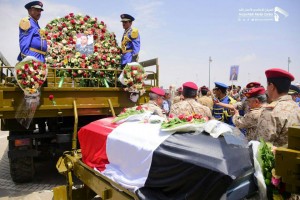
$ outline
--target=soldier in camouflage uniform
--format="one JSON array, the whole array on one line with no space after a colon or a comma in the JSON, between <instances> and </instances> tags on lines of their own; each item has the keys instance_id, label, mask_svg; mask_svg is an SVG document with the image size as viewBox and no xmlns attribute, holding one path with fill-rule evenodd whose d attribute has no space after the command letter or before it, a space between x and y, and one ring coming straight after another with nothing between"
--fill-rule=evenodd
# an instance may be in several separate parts
<instances>
[{"instance_id":1,"label":"soldier in camouflage uniform","mask_svg":"<svg viewBox=\"0 0 300 200\"><path fill-rule=\"evenodd\" d=\"M207 94L209 90L206 86L202 86L200 89L201 95L202 96L198 98L198 102L201 104L210 108L211 111L213 107L213 102L212 98L207 95Z\"/></svg>"},{"instance_id":2,"label":"soldier in camouflage uniform","mask_svg":"<svg viewBox=\"0 0 300 200\"><path fill-rule=\"evenodd\" d=\"M234 111L233 122L235 126L241 129L246 129L246 136L249 141L252 140L256 140L256 135L257 123L262 111L262 106L266 103L267 99L266 95L265 94L265 90L262 86L258 88L254 88L248 91L245 95L247 97L247 101L250 108L250 111L243 116L239 116L239 111L235 108Z\"/></svg>"},{"instance_id":3,"label":"soldier in camouflage uniform","mask_svg":"<svg viewBox=\"0 0 300 200\"><path fill-rule=\"evenodd\" d=\"M294 76L288 72L282 69L274 68L275 69L270 69L265 72L267 79L267 88L269 97L272 102L264 108L258 121L257 137L258 139L261 137L266 141L273 143L273 145L277 146L281 146L286 145L288 141L287 133L288 127L295 125L300 125L300 108L292 99L288 94L289 88L292 83L290 82L294 80Z\"/></svg>"},{"instance_id":4,"label":"soldier in camouflage uniform","mask_svg":"<svg viewBox=\"0 0 300 200\"><path fill-rule=\"evenodd\" d=\"M210 109L206 106L204 106L197 102L196 99L198 88L196 84L192 82L187 82L183 84L183 95L184 99L181 101L174 104L172 104L171 108L170 115L177 116L181 115L179 114L190 115L197 114L210 118L212 117Z\"/></svg>"},{"instance_id":5,"label":"soldier in camouflage uniform","mask_svg":"<svg viewBox=\"0 0 300 200\"><path fill-rule=\"evenodd\" d=\"M144 104L143 107L147 107L148 109L149 110L153 112L153 114L159 115L160 116L166 118L166 116L162 109L162 106L164 98L165 93L163 89L156 87L152 88L151 89L149 95L150 99L148 103Z\"/></svg>"},{"instance_id":6,"label":"soldier in camouflage uniform","mask_svg":"<svg viewBox=\"0 0 300 200\"><path fill-rule=\"evenodd\" d=\"M172 104L179 102L182 100L183 100L182 91L182 87L181 87L177 89L176 95L173 99Z\"/></svg>"}]
</instances>

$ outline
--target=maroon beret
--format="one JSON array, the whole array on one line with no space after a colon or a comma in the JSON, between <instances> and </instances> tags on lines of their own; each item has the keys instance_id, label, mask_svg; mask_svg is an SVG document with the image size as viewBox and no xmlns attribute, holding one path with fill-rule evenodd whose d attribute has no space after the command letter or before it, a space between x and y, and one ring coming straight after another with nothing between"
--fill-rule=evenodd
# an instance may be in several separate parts
<instances>
[{"instance_id":1,"label":"maroon beret","mask_svg":"<svg viewBox=\"0 0 300 200\"><path fill-rule=\"evenodd\" d=\"M182 92L183 88L182 90L182 87L180 87L176 90L179 92Z\"/></svg>"},{"instance_id":2,"label":"maroon beret","mask_svg":"<svg viewBox=\"0 0 300 200\"><path fill-rule=\"evenodd\" d=\"M294 76L290 73L282 69L278 68L271 68L273 69L269 69L265 71L266 77L268 78L272 78L285 77L289 79L291 80L289 81L294 81Z\"/></svg>"},{"instance_id":3,"label":"maroon beret","mask_svg":"<svg viewBox=\"0 0 300 200\"><path fill-rule=\"evenodd\" d=\"M262 85L258 82L251 82L247 84L246 87L247 88L259 87Z\"/></svg>"},{"instance_id":4,"label":"maroon beret","mask_svg":"<svg viewBox=\"0 0 300 200\"><path fill-rule=\"evenodd\" d=\"M265 89L263 87L259 87L257 88L253 88L248 91L245 95L248 99L249 98L256 97L256 96L265 94Z\"/></svg>"},{"instance_id":5,"label":"maroon beret","mask_svg":"<svg viewBox=\"0 0 300 200\"><path fill-rule=\"evenodd\" d=\"M198 90L198 86L193 82L185 82L183 85L183 87L186 87L191 89Z\"/></svg>"},{"instance_id":6,"label":"maroon beret","mask_svg":"<svg viewBox=\"0 0 300 200\"><path fill-rule=\"evenodd\" d=\"M155 88L151 88L150 92L154 93L160 96L164 96L165 95L165 91L162 89L158 87L153 87Z\"/></svg>"},{"instance_id":7,"label":"maroon beret","mask_svg":"<svg viewBox=\"0 0 300 200\"><path fill-rule=\"evenodd\" d=\"M199 89L202 90L208 91L210 89L208 87L204 86L203 86Z\"/></svg>"}]
</instances>

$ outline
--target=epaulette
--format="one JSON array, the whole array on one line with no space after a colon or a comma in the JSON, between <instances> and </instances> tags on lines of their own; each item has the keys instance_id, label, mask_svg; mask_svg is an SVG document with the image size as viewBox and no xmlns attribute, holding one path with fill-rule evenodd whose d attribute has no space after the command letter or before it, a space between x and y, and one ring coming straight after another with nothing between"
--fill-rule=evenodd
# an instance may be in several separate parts
<instances>
[{"instance_id":1,"label":"epaulette","mask_svg":"<svg viewBox=\"0 0 300 200\"><path fill-rule=\"evenodd\" d=\"M263 108L271 110L274 109L277 104L276 100L275 102L273 102L264 106L263 107Z\"/></svg>"},{"instance_id":2,"label":"epaulette","mask_svg":"<svg viewBox=\"0 0 300 200\"><path fill-rule=\"evenodd\" d=\"M132 28L131 34L131 38L135 39L136 38L138 37L139 33L138 34L138 29L136 28Z\"/></svg>"},{"instance_id":3,"label":"epaulette","mask_svg":"<svg viewBox=\"0 0 300 200\"><path fill-rule=\"evenodd\" d=\"M22 30L27 31L31 26L29 19L29 17L25 17L23 18L22 18L19 24L19 26Z\"/></svg>"}]
</instances>

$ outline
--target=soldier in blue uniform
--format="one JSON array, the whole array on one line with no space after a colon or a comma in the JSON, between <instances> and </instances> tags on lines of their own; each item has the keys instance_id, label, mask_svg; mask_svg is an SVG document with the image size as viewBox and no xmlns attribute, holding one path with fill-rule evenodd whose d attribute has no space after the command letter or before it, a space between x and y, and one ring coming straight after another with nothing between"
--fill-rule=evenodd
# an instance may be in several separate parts
<instances>
[{"instance_id":1,"label":"soldier in blue uniform","mask_svg":"<svg viewBox=\"0 0 300 200\"><path fill-rule=\"evenodd\" d=\"M226 123L230 125L234 125L232 121L232 116L229 109L216 104L216 102L220 102L226 104L231 104L235 103L233 99L228 96L227 97L226 91L228 87L228 86L222 83L216 82L215 83L215 95L217 99L214 100L215 104L214 103L212 114L215 119Z\"/></svg>"},{"instance_id":2,"label":"soldier in blue uniform","mask_svg":"<svg viewBox=\"0 0 300 200\"><path fill-rule=\"evenodd\" d=\"M133 62L137 62L138 60L138 54L140 50L140 36L137 28L132 28L132 22L136 19L130 15L126 14L122 14L121 16L121 20L123 27L125 31L122 38L121 46L122 50L121 64L122 70L126 65L128 63Z\"/></svg>"},{"instance_id":3,"label":"soldier in blue uniform","mask_svg":"<svg viewBox=\"0 0 300 200\"><path fill-rule=\"evenodd\" d=\"M21 20L19 26L19 39L20 51L21 51L17 59L20 61L27 56L32 56L36 58L42 62L45 62L45 57L47 49L47 44L44 31L39 27L38 20L40 19L41 13L43 10L43 6L42 2L38 1L33 1L31 2L26 4L25 7L28 11L29 16L22 19Z\"/></svg>"}]
</instances>

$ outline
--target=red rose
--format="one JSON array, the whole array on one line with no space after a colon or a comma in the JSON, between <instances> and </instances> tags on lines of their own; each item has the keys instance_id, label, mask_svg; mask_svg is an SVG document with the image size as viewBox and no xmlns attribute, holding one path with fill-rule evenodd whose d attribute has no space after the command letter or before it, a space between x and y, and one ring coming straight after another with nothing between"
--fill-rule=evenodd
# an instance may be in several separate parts
<instances>
[{"instance_id":1,"label":"red rose","mask_svg":"<svg viewBox=\"0 0 300 200\"><path fill-rule=\"evenodd\" d=\"M55 96L51 94L50 96L49 94L49 100L52 101L53 101L54 97Z\"/></svg>"},{"instance_id":2,"label":"red rose","mask_svg":"<svg viewBox=\"0 0 300 200\"><path fill-rule=\"evenodd\" d=\"M169 114L169 118L174 118L174 115L173 114Z\"/></svg>"},{"instance_id":3,"label":"red rose","mask_svg":"<svg viewBox=\"0 0 300 200\"><path fill-rule=\"evenodd\" d=\"M70 22L72 23L70 24L76 24L76 23L74 19L73 18Z\"/></svg>"},{"instance_id":4,"label":"red rose","mask_svg":"<svg viewBox=\"0 0 300 200\"><path fill-rule=\"evenodd\" d=\"M136 107L136 110L142 110L144 108L140 105Z\"/></svg>"},{"instance_id":5,"label":"red rose","mask_svg":"<svg viewBox=\"0 0 300 200\"><path fill-rule=\"evenodd\" d=\"M197 119L201 119L202 117L202 115L196 114L195 115L194 113L193 118Z\"/></svg>"},{"instance_id":6,"label":"red rose","mask_svg":"<svg viewBox=\"0 0 300 200\"><path fill-rule=\"evenodd\" d=\"M132 71L133 70L137 70L137 66L131 66Z\"/></svg>"},{"instance_id":7,"label":"red rose","mask_svg":"<svg viewBox=\"0 0 300 200\"><path fill-rule=\"evenodd\" d=\"M87 21L88 19L88 17L84 17L84 21Z\"/></svg>"},{"instance_id":8,"label":"red rose","mask_svg":"<svg viewBox=\"0 0 300 200\"><path fill-rule=\"evenodd\" d=\"M194 116L189 116L185 119L190 122L191 120L192 122L193 117Z\"/></svg>"},{"instance_id":9,"label":"red rose","mask_svg":"<svg viewBox=\"0 0 300 200\"><path fill-rule=\"evenodd\" d=\"M69 13L70 17L74 17L74 13L70 13L70 15Z\"/></svg>"},{"instance_id":10,"label":"red rose","mask_svg":"<svg viewBox=\"0 0 300 200\"><path fill-rule=\"evenodd\" d=\"M182 114L177 117L181 120L183 120L185 118L184 114Z\"/></svg>"}]
</instances>

